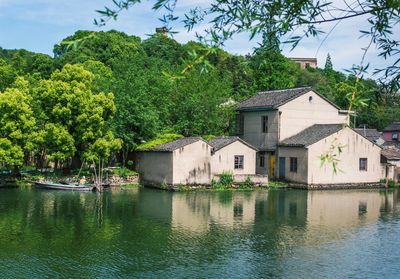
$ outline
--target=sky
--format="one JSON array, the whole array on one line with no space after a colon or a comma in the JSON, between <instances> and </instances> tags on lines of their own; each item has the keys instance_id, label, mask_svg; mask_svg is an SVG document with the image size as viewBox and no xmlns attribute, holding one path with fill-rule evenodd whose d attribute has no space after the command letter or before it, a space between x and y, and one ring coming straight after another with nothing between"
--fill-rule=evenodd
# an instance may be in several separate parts
<instances>
[{"instance_id":1,"label":"sky","mask_svg":"<svg viewBox=\"0 0 400 279\"><path fill-rule=\"evenodd\" d=\"M80 29L91 30L108 30L113 29L144 38L155 31L155 27L161 27L159 20L160 14L151 10L151 2L146 1L122 13L117 21L109 21L105 27L99 28L93 24L93 19L99 17L96 11L112 4L112 0L0 0L0 47L8 49L23 49L52 55L53 45ZM355 64L359 64L363 53L362 48L368 44L368 39L360 38L360 29L367 29L367 17L361 17L341 22L329 35L318 38L309 38L301 42L294 50L290 52L290 46L283 46L283 53L288 57L317 57L319 67L323 67L328 53L331 55L334 68L342 71L350 68ZM241 34L226 43L225 50L235 54L250 54L258 44L257 40L249 41L249 34ZM366 59L370 64L370 68L382 68L393 62L394 58L387 60L378 57L378 50L373 47L368 52ZM184 11L197 6L205 6L212 0L180 0L176 10L177 15L182 15ZM195 39L195 34L186 32L182 26L178 24L174 29L180 32L173 37L182 43ZM324 28L328 33L333 25L330 25ZM198 26L196 30L201 31L204 26ZM396 35L400 41L400 27L397 34Z\"/></svg>"}]
</instances>

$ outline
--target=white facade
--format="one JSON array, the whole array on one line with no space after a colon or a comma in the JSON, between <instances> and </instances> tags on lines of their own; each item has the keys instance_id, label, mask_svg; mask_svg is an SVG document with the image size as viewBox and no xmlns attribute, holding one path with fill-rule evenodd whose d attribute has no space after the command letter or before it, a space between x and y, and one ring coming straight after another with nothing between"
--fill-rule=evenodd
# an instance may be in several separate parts
<instances>
[{"instance_id":1,"label":"white facade","mask_svg":"<svg viewBox=\"0 0 400 279\"><path fill-rule=\"evenodd\" d=\"M252 148L238 140L237 140L229 144L214 152L211 157L211 169L212 175L218 175L224 172L230 172L236 175L254 175L256 172L256 149ZM235 168L235 156L243 156L243 168Z\"/></svg>"},{"instance_id":2,"label":"white facade","mask_svg":"<svg viewBox=\"0 0 400 279\"><path fill-rule=\"evenodd\" d=\"M279 147L279 157L286 159L284 175L283 179L295 182L309 184L344 184L377 183L381 180L381 167L380 162L381 148L349 128L347 127L342 130L323 139L307 147ZM335 173L332 163L328 162L322 163L321 156L331 152L338 159ZM290 158L297 158L297 169L295 172L290 170ZM367 165L366 170L360 170L360 159L366 159ZM337 147L341 146L342 152L339 154Z\"/></svg>"}]
</instances>

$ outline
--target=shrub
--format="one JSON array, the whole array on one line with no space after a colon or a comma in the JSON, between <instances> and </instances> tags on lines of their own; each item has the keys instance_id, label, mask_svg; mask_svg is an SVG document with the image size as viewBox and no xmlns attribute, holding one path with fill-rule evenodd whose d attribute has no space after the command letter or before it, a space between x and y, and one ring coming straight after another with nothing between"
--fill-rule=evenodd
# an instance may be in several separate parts
<instances>
[{"instance_id":1,"label":"shrub","mask_svg":"<svg viewBox=\"0 0 400 279\"><path fill-rule=\"evenodd\" d=\"M394 179L389 179L388 182L388 187L391 188L392 188L396 186L396 183L392 180ZM386 179L381 179L380 182L384 184L386 184Z\"/></svg>"},{"instance_id":2,"label":"shrub","mask_svg":"<svg viewBox=\"0 0 400 279\"><path fill-rule=\"evenodd\" d=\"M213 178L212 185L212 187L215 188L226 189L232 187L234 180L233 173L229 172L224 172L220 175L219 180L217 183Z\"/></svg>"},{"instance_id":3,"label":"shrub","mask_svg":"<svg viewBox=\"0 0 400 279\"><path fill-rule=\"evenodd\" d=\"M151 149L159 145L161 145L178 139L183 138L183 136L178 134L161 134L156 137L156 138L152 140L147 142L140 145L135 149L138 151L142 151Z\"/></svg>"},{"instance_id":4,"label":"shrub","mask_svg":"<svg viewBox=\"0 0 400 279\"><path fill-rule=\"evenodd\" d=\"M124 167L119 167L121 168L116 168L112 169L112 174L114 174L122 177L125 178L130 175L137 174L137 172L136 172Z\"/></svg>"},{"instance_id":5,"label":"shrub","mask_svg":"<svg viewBox=\"0 0 400 279\"><path fill-rule=\"evenodd\" d=\"M247 176L246 180L243 182L239 184L239 188L243 189L247 189L255 187L254 186L254 184L249 176Z\"/></svg>"},{"instance_id":6,"label":"shrub","mask_svg":"<svg viewBox=\"0 0 400 279\"><path fill-rule=\"evenodd\" d=\"M202 137L205 141L209 141L215 138L215 136L210 134L208 135L202 136Z\"/></svg>"}]
</instances>

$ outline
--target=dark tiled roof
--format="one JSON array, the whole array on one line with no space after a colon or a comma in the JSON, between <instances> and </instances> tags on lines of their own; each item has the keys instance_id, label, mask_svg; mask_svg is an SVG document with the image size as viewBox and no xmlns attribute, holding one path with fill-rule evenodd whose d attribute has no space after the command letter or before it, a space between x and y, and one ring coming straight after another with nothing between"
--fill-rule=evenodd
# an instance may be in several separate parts
<instances>
[{"instance_id":1,"label":"dark tiled roof","mask_svg":"<svg viewBox=\"0 0 400 279\"><path fill-rule=\"evenodd\" d=\"M383 156L389 160L400 160L400 149L396 147L393 145L389 146L384 146L381 153L382 155Z\"/></svg>"},{"instance_id":2,"label":"dark tiled roof","mask_svg":"<svg viewBox=\"0 0 400 279\"><path fill-rule=\"evenodd\" d=\"M307 128L299 133L282 141L279 145L282 146L305 147L313 144L339 131L343 129L343 124L316 124L308 128Z\"/></svg>"},{"instance_id":3,"label":"dark tiled roof","mask_svg":"<svg viewBox=\"0 0 400 279\"><path fill-rule=\"evenodd\" d=\"M258 149L254 147L240 138L236 136L218 136L220 137L216 137L208 141L208 142L214 149L214 151L217 151L226 146L236 141L239 141L246 145L255 150L257 150Z\"/></svg>"},{"instance_id":4,"label":"dark tiled roof","mask_svg":"<svg viewBox=\"0 0 400 279\"><path fill-rule=\"evenodd\" d=\"M167 152L171 152L175 150L183 147L187 145L191 144L200 140L202 140L202 138L198 137L188 137L179 139L173 141L163 144L157 146L153 148L145 150L146 151L150 151Z\"/></svg>"},{"instance_id":5,"label":"dark tiled roof","mask_svg":"<svg viewBox=\"0 0 400 279\"><path fill-rule=\"evenodd\" d=\"M393 123L386 127L383 131L400 131L400 122L393 122Z\"/></svg>"},{"instance_id":6,"label":"dark tiled roof","mask_svg":"<svg viewBox=\"0 0 400 279\"><path fill-rule=\"evenodd\" d=\"M377 141L381 136L381 134L375 129L369 129L359 128L355 128L354 131L355 131L359 134L363 136L369 140L375 143L377 142Z\"/></svg>"},{"instance_id":7,"label":"dark tiled roof","mask_svg":"<svg viewBox=\"0 0 400 279\"><path fill-rule=\"evenodd\" d=\"M400 142L391 141L387 141L385 142L384 142L382 146L384 147L389 146L389 147L392 146L397 148L400 149Z\"/></svg>"},{"instance_id":8,"label":"dark tiled roof","mask_svg":"<svg viewBox=\"0 0 400 279\"><path fill-rule=\"evenodd\" d=\"M270 91L260 92L256 95L240 103L238 109L243 110L251 108L269 108L274 109L312 90L311 87L303 87L297 88L280 90L276 90Z\"/></svg>"}]
</instances>

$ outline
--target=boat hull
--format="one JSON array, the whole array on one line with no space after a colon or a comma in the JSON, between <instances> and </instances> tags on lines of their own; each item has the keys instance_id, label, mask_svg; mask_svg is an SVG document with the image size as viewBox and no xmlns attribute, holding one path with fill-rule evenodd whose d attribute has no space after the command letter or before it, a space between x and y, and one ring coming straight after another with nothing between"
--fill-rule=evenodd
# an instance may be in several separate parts
<instances>
[{"instance_id":1,"label":"boat hull","mask_svg":"<svg viewBox=\"0 0 400 279\"><path fill-rule=\"evenodd\" d=\"M94 186L90 185L80 185L66 184L50 183L40 182L36 182L35 185L36 188L40 189L57 190L76 191L85 191L87 192L92 191L96 188Z\"/></svg>"}]
</instances>

